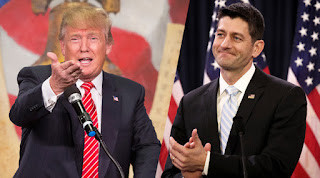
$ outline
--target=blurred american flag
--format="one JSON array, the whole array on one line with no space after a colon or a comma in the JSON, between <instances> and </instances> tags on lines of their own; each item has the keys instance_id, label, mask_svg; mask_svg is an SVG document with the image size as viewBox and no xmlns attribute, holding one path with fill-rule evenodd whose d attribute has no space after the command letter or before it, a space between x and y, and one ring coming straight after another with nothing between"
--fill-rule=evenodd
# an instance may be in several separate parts
<instances>
[{"instance_id":1,"label":"blurred american flag","mask_svg":"<svg viewBox=\"0 0 320 178\"><path fill-rule=\"evenodd\" d=\"M161 175L165 167L165 164L167 159L169 148L169 141L171 129L180 101L184 94L178 73L176 73L176 75L173 86L168 113L168 117L167 118L164 132L163 139L161 146L161 148L158 165L156 174L156 178L162 177L161 176Z\"/></svg>"},{"instance_id":2,"label":"blurred american flag","mask_svg":"<svg viewBox=\"0 0 320 178\"><path fill-rule=\"evenodd\" d=\"M299 6L297 16L297 24L290 65L288 75L288 81L300 86L303 88L307 96L308 101L306 134L304 146L300 158L299 162L292 177L297 178L312 177L320 177L320 119L320 87L319 83L320 79L320 60L319 56L320 48L319 36L320 28L320 1L314 0L303 0L299 1Z\"/></svg>"}]
</instances>

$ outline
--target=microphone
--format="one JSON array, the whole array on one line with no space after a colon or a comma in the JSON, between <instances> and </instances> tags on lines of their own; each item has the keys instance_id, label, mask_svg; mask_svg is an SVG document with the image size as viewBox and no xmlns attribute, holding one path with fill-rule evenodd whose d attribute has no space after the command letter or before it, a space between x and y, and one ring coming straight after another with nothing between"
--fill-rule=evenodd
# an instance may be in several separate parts
<instances>
[{"instance_id":1,"label":"microphone","mask_svg":"<svg viewBox=\"0 0 320 178\"><path fill-rule=\"evenodd\" d=\"M101 144L101 146L107 155L117 168L120 174L121 178L125 178L125 175L123 170L120 164L113 157L108 150L106 145L102 138L102 134L98 131L96 127L94 127L90 116L86 111L84 106L82 102L82 98L79 90L75 85L71 85L64 91L64 95L68 98L68 100L72 105L76 112L78 116L79 120L82 125L88 136L92 137L94 136L97 141Z\"/></svg>"},{"instance_id":2,"label":"microphone","mask_svg":"<svg viewBox=\"0 0 320 178\"><path fill-rule=\"evenodd\" d=\"M240 140L241 152L241 156L243 171L243 177L246 178L248 177L246 167L246 165L244 151L244 145L243 141L244 129L243 121L241 120L243 120L241 116L235 116L233 120L234 120L234 123L236 127L236 130L239 136Z\"/></svg>"},{"instance_id":3,"label":"microphone","mask_svg":"<svg viewBox=\"0 0 320 178\"><path fill-rule=\"evenodd\" d=\"M81 125L82 125L88 136L92 137L96 135L95 129L92 122L91 118L88 112L86 112L85 108L82 102L82 98L79 90L75 85L71 85L64 91L64 95L68 98L68 100L72 105L76 112Z\"/></svg>"}]
</instances>

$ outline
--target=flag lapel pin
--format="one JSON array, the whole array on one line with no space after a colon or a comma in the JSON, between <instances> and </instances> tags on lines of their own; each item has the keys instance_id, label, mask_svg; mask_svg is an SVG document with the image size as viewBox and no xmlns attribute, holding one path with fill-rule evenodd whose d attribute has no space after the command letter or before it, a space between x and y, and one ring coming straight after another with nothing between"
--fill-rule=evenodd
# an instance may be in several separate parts
<instances>
[{"instance_id":1,"label":"flag lapel pin","mask_svg":"<svg viewBox=\"0 0 320 178\"><path fill-rule=\"evenodd\" d=\"M250 94L249 96L248 94L248 99L254 99L255 98L255 94Z\"/></svg>"},{"instance_id":2,"label":"flag lapel pin","mask_svg":"<svg viewBox=\"0 0 320 178\"><path fill-rule=\"evenodd\" d=\"M118 102L119 100L120 99L116 96L113 96L113 101Z\"/></svg>"}]
</instances>

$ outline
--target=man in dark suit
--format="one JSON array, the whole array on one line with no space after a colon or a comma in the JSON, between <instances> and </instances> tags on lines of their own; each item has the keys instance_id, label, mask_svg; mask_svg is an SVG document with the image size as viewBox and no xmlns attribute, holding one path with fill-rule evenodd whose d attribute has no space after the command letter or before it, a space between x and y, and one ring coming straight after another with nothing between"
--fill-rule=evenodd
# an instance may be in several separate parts
<instances>
[{"instance_id":1,"label":"man in dark suit","mask_svg":"<svg viewBox=\"0 0 320 178\"><path fill-rule=\"evenodd\" d=\"M215 59L220 67L220 77L208 84L198 88L185 95L182 99L171 131L170 144L170 153L162 177L199 177L203 176L214 177L263 177L290 177L298 161L304 141L306 122L306 100L304 92L301 88L282 80L264 73L253 64L253 59L260 54L264 46L263 38L264 21L260 12L250 4L236 3L220 10L218 15L219 21L212 49ZM244 159L242 164L241 142L239 138L239 132L243 132L243 147ZM244 164L247 171L243 170Z\"/></svg>"},{"instance_id":2,"label":"man in dark suit","mask_svg":"<svg viewBox=\"0 0 320 178\"><path fill-rule=\"evenodd\" d=\"M108 14L101 9L97 9L90 6L78 6L68 10L64 15L61 26L59 39L61 44L62 53L65 57L65 62L59 64L57 56L53 53L47 53L52 60L52 65L28 67L21 70L18 76L19 92L17 99L10 112L10 118L13 123L22 127L22 134L19 167L14 177L119 177L120 175L116 167L98 144L94 149L99 151L88 159L87 166L84 162L86 155L95 152L90 150L84 155L87 144L84 131L75 111L64 92L68 86L76 84L82 95L86 92L81 84L88 83L94 84L90 92L93 100L93 115L88 111L101 133L109 151L122 167L127 178L129 171L129 165L132 164L135 177L154 177L160 150L160 145L151 121L148 116L144 104L144 87L130 80L104 72L102 70L106 55L110 52L113 41L110 30L111 24ZM92 172L85 174L88 165ZM93 166L91 170L91 161Z\"/></svg>"}]
</instances>

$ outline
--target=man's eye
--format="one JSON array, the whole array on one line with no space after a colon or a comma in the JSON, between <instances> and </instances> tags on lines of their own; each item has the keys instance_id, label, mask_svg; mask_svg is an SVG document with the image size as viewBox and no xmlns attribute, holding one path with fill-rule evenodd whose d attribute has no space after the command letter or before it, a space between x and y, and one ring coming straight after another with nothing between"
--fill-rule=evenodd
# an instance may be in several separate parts
<instances>
[{"instance_id":1,"label":"man's eye","mask_svg":"<svg viewBox=\"0 0 320 178\"><path fill-rule=\"evenodd\" d=\"M235 36L234 38L236 41L240 41L243 40L239 37Z\"/></svg>"}]
</instances>

